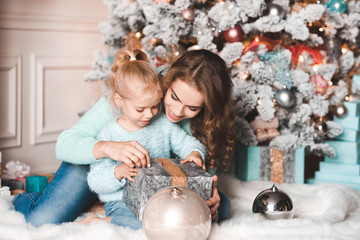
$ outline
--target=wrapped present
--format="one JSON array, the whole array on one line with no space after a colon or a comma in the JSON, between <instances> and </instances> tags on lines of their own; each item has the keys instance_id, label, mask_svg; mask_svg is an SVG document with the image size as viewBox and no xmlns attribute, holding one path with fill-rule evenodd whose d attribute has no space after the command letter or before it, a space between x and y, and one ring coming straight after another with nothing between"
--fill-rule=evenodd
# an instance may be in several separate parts
<instances>
[{"instance_id":1,"label":"wrapped present","mask_svg":"<svg viewBox=\"0 0 360 240\"><path fill-rule=\"evenodd\" d=\"M252 146L248 147L244 146L240 146L238 150L237 158L235 162L236 168L236 177L243 181L260 180L271 181L275 183L304 183L305 161L305 149L302 147L285 151L278 150L267 146Z\"/></svg>"},{"instance_id":2,"label":"wrapped present","mask_svg":"<svg viewBox=\"0 0 360 240\"><path fill-rule=\"evenodd\" d=\"M3 186L5 186L9 187L11 191L14 190L25 190L25 183L22 181L15 179L9 179L7 180L3 180Z\"/></svg>"},{"instance_id":3,"label":"wrapped present","mask_svg":"<svg viewBox=\"0 0 360 240\"><path fill-rule=\"evenodd\" d=\"M326 141L335 151L337 156L333 157L327 157L326 155L325 160L326 162L339 163L356 164L360 163L359 159L360 153L360 143L358 142L335 141L334 141Z\"/></svg>"},{"instance_id":4,"label":"wrapped present","mask_svg":"<svg viewBox=\"0 0 360 240\"><path fill-rule=\"evenodd\" d=\"M342 126L342 127L354 130L360 130L360 116L347 116L343 118L334 117L334 121Z\"/></svg>"},{"instance_id":5,"label":"wrapped present","mask_svg":"<svg viewBox=\"0 0 360 240\"><path fill-rule=\"evenodd\" d=\"M329 173L336 173L348 175L360 175L360 166L359 164L355 164L337 163L331 162L321 161L319 166L320 172Z\"/></svg>"},{"instance_id":6,"label":"wrapped present","mask_svg":"<svg viewBox=\"0 0 360 240\"><path fill-rule=\"evenodd\" d=\"M127 181L124 190L123 200L140 221L142 218L142 214L147 203L151 196L161 189L170 186L183 186L194 190L205 200L211 198L212 194L212 183L213 179L212 175L207 172L193 162L189 162L184 164L180 164L180 159L155 158L157 159L151 159L151 167L147 168L138 168L137 176L135 178L135 182Z\"/></svg>"},{"instance_id":7,"label":"wrapped present","mask_svg":"<svg viewBox=\"0 0 360 240\"><path fill-rule=\"evenodd\" d=\"M335 139L343 141L360 142L360 132L359 130L355 130L351 129L343 128L343 132L335 138Z\"/></svg>"},{"instance_id":8,"label":"wrapped present","mask_svg":"<svg viewBox=\"0 0 360 240\"><path fill-rule=\"evenodd\" d=\"M334 183L339 184L339 182L338 181L334 181L332 178L323 180L317 179L313 178L315 179L308 179L307 182L309 184L322 184L327 183L331 182L329 183ZM360 184L357 184L345 182L341 182L340 184L344 185L357 190L358 191L360 191Z\"/></svg>"},{"instance_id":9,"label":"wrapped present","mask_svg":"<svg viewBox=\"0 0 360 240\"><path fill-rule=\"evenodd\" d=\"M36 175L34 176L27 176L26 179L26 192L30 193L34 192L38 192L40 193L44 190L48 183L48 180L46 176L42 176Z\"/></svg>"},{"instance_id":10,"label":"wrapped present","mask_svg":"<svg viewBox=\"0 0 360 240\"><path fill-rule=\"evenodd\" d=\"M360 88L360 75L358 74L354 74L352 78L352 84L355 85Z\"/></svg>"},{"instance_id":11,"label":"wrapped present","mask_svg":"<svg viewBox=\"0 0 360 240\"><path fill-rule=\"evenodd\" d=\"M51 173L47 174L39 174L39 176L43 176L47 177L47 182L49 183L52 179L54 177L54 173Z\"/></svg>"},{"instance_id":12,"label":"wrapped present","mask_svg":"<svg viewBox=\"0 0 360 240\"><path fill-rule=\"evenodd\" d=\"M22 190L25 190L26 188L26 181L25 177L17 177L16 180L22 182L23 183L23 187Z\"/></svg>"},{"instance_id":13,"label":"wrapped present","mask_svg":"<svg viewBox=\"0 0 360 240\"><path fill-rule=\"evenodd\" d=\"M318 171L316 172L315 173L315 179L321 181L321 180L330 182L341 183L347 183L360 185L360 176L358 175L353 175L337 173L329 173Z\"/></svg>"},{"instance_id":14,"label":"wrapped present","mask_svg":"<svg viewBox=\"0 0 360 240\"><path fill-rule=\"evenodd\" d=\"M359 113L360 109L360 102L357 100L353 101L344 101L344 106L346 107L347 111L347 116L350 116L355 117L360 115Z\"/></svg>"}]
</instances>

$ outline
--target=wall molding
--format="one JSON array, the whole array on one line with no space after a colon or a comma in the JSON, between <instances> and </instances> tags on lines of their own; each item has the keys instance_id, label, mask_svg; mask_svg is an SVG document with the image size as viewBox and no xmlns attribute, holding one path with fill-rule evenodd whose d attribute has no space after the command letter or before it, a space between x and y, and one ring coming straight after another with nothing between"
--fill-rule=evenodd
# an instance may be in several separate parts
<instances>
[{"instance_id":1,"label":"wall molding","mask_svg":"<svg viewBox=\"0 0 360 240\"><path fill-rule=\"evenodd\" d=\"M1 112L1 127L7 126L3 129L0 128L0 148L6 148L17 147L21 146L21 133L22 135L21 126L21 122L22 92L22 56L5 56L1 55L0 58L0 74L8 77L0 78L0 89L1 98L7 99L1 105L6 109L2 109L6 112Z\"/></svg>"},{"instance_id":2,"label":"wall molding","mask_svg":"<svg viewBox=\"0 0 360 240\"><path fill-rule=\"evenodd\" d=\"M64 129L60 127L50 127L45 125L45 92L44 87L47 80L45 76L46 71L50 71L55 69L61 71L77 70L81 69L86 70L90 70L90 64L93 60L93 56L41 56L34 54L30 54L31 76L31 116L32 122L31 129L31 144L34 145L38 144L56 142L58 136Z\"/></svg>"},{"instance_id":3,"label":"wall molding","mask_svg":"<svg viewBox=\"0 0 360 240\"><path fill-rule=\"evenodd\" d=\"M0 13L0 29L6 29L29 30L52 31L82 32L84 32L100 34L98 27L99 19L78 18L65 16L65 17L45 15L21 14L11 13Z\"/></svg>"}]
</instances>

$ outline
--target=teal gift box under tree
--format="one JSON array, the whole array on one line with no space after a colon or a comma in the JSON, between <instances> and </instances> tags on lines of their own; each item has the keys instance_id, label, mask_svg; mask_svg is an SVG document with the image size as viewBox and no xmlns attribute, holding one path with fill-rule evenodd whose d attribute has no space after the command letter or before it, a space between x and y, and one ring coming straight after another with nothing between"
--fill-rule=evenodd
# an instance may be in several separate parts
<instances>
[{"instance_id":1,"label":"teal gift box under tree","mask_svg":"<svg viewBox=\"0 0 360 240\"><path fill-rule=\"evenodd\" d=\"M360 75L358 74L354 74L352 78L352 84L355 85L360 88Z\"/></svg>"},{"instance_id":2,"label":"teal gift box under tree","mask_svg":"<svg viewBox=\"0 0 360 240\"><path fill-rule=\"evenodd\" d=\"M276 174L281 176L282 182L287 183L304 183L305 163L305 147L300 147L284 151L278 150L274 152L279 154L282 161L282 165L274 167L272 163L274 159L273 149L267 146L241 146L237 148L236 161L236 177L243 181L262 180L277 182L276 180L274 181L272 172L280 170L276 168L279 168L283 170ZM281 181L277 183L281 183Z\"/></svg>"},{"instance_id":3,"label":"teal gift box under tree","mask_svg":"<svg viewBox=\"0 0 360 240\"><path fill-rule=\"evenodd\" d=\"M48 183L48 178L45 176L38 176L34 175L36 176L28 176L24 179L26 179L26 192L30 193L34 192L38 192L41 193L46 187Z\"/></svg>"},{"instance_id":4,"label":"teal gift box under tree","mask_svg":"<svg viewBox=\"0 0 360 240\"><path fill-rule=\"evenodd\" d=\"M360 112L360 103L358 99L352 98L352 100L350 101L345 101L344 104L347 110L347 115L342 118L340 118L334 117L334 121L339 124L343 127L343 131L340 135L335 138L337 140L355 142L360 142L360 131L358 126Z\"/></svg>"},{"instance_id":5,"label":"teal gift box under tree","mask_svg":"<svg viewBox=\"0 0 360 240\"><path fill-rule=\"evenodd\" d=\"M336 152L336 156L332 157L325 157L325 162L335 163L356 164L360 163L360 143L358 142L337 141L326 141L335 151Z\"/></svg>"}]
</instances>

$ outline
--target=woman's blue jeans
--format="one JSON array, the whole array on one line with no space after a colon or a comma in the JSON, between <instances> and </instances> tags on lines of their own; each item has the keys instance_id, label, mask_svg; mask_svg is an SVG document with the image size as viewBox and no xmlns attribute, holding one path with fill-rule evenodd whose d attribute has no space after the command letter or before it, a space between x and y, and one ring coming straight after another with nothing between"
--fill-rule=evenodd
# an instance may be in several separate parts
<instances>
[{"instance_id":1,"label":"woman's blue jeans","mask_svg":"<svg viewBox=\"0 0 360 240\"><path fill-rule=\"evenodd\" d=\"M13 200L15 210L21 212L25 217L26 221L36 226L40 226L48 223L57 224L73 221L78 217L81 212L97 199L96 194L90 191L87 182L87 176L89 169L89 165L76 165L65 162L62 163L51 181L43 192L44 193L24 193L16 195Z\"/></svg>"},{"instance_id":2,"label":"woman's blue jeans","mask_svg":"<svg viewBox=\"0 0 360 240\"><path fill-rule=\"evenodd\" d=\"M40 226L46 224L57 224L74 221L82 212L85 209L97 199L97 195L90 190L87 181L87 176L89 169L89 165L76 165L66 162L62 162L54 177L43 192L44 193L22 193L15 196L13 202L16 211L21 212L25 217L26 221L36 226ZM218 220L221 221L228 217L231 206L229 200L224 193L219 192L220 198L220 206L218 210Z\"/></svg>"}]
</instances>

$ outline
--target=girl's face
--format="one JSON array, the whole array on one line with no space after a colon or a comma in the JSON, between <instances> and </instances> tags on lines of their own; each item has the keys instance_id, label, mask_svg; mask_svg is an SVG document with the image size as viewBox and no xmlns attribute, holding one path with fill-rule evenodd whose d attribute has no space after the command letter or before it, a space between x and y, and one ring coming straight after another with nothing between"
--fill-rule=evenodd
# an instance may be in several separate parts
<instances>
[{"instance_id":1,"label":"girl's face","mask_svg":"<svg viewBox=\"0 0 360 240\"><path fill-rule=\"evenodd\" d=\"M202 93L197 89L193 86L185 82L180 79L176 79L170 86L167 90L164 98L165 112L168 119L172 122L178 122L184 119L196 117L195 116L199 113L203 107L204 103L204 97Z\"/></svg>"},{"instance_id":2,"label":"girl's face","mask_svg":"<svg viewBox=\"0 0 360 240\"><path fill-rule=\"evenodd\" d=\"M138 94L134 94L131 98L122 98L119 94L115 93L114 99L117 106L122 110L122 114L118 121L119 124L128 131L135 131L140 129L144 127L149 124L153 117L159 112L160 108L161 96L161 92L151 91L139 91Z\"/></svg>"}]
</instances>

